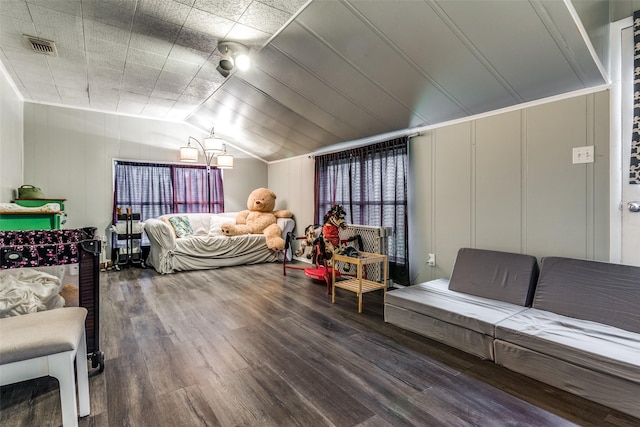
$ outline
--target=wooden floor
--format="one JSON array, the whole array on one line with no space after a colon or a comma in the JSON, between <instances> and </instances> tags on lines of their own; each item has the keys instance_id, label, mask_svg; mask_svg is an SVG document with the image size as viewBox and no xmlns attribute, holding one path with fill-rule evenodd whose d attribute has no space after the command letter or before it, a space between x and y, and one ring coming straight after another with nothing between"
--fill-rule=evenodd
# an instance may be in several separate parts
<instances>
[{"instance_id":1,"label":"wooden floor","mask_svg":"<svg viewBox=\"0 0 640 427\"><path fill-rule=\"evenodd\" d=\"M100 347L106 358L105 372L90 378L91 415L80 420L80 426L506 426L640 426L640 421L509 371L505 369L384 323L382 293L366 294L363 313L358 315L355 294L338 290L336 304L331 304L324 287L292 269L285 278L277 263L160 276L151 269L133 269L101 273L101 330ZM61 419L57 381L45 378L2 387L0 397L0 426L59 426Z\"/></svg>"}]
</instances>

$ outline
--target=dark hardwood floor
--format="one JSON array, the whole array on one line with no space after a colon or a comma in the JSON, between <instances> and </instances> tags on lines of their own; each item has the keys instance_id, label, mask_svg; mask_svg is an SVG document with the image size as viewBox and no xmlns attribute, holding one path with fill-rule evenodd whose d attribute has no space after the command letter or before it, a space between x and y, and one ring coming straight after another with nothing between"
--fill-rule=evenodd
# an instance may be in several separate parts
<instances>
[{"instance_id":1,"label":"dark hardwood floor","mask_svg":"<svg viewBox=\"0 0 640 427\"><path fill-rule=\"evenodd\" d=\"M80 426L476 426L639 426L639 420L577 397L456 350L384 323L382 293L366 294L363 313L358 315L355 294L338 290L336 305L331 303L322 284L317 284L297 270L289 270L285 278L278 263L163 275L149 269L131 269L101 273L100 348L106 355L105 372L90 378L91 415L80 420ZM0 401L0 426L58 426L61 419L57 381L47 378L1 387Z\"/></svg>"}]
</instances>

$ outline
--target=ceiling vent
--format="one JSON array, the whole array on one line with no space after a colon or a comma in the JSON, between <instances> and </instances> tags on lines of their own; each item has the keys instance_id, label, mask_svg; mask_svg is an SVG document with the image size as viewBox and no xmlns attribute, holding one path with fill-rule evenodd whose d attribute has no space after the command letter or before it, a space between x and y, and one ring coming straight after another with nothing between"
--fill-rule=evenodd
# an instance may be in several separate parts
<instances>
[{"instance_id":1,"label":"ceiling vent","mask_svg":"<svg viewBox=\"0 0 640 427\"><path fill-rule=\"evenodd\" d=\"M40 38L32 36L22 35L28 44L34 52L48 55L53 56L58 56L56 47L53 41Z\"/></svg>"}]
</instances>

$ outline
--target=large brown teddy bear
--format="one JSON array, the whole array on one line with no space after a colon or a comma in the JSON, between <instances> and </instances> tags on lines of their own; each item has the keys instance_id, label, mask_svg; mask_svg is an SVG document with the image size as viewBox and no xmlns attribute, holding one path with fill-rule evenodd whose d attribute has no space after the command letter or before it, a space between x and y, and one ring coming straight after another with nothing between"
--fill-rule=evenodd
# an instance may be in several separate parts
<instances>
[{"instance_id":1,"label":"large brown teddy bear","mask_svg":"<svg viewBox=\"0 0 640 427\"><path fill-rule=\"evenodd\" d=\"M221 226L222 233L229 236L248 234L264 234L266 237L266 243L269 248L275 251L284 250L285 242L281 237L282 231L277 222L277 218L289 218L293 216L292 212L288 210L278 210L274 211L276 196L274 192L266 188L258 188L250 193L247 203L248 210L244 210L238 213L236 217L236 224L230 223L226 223Z\"/></svg>"}]
</instances>

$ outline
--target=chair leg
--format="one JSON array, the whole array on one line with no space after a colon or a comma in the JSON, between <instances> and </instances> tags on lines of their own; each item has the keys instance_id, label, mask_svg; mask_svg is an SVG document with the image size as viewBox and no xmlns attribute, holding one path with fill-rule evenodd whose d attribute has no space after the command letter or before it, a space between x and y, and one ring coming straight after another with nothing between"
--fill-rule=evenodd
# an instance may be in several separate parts
<instances>
[{"instance_id":1,"label":"chair leg","mask_svg":"<svg viewBox=\"0 0 640 427\"><path fill-rule=\"evenodd\" d=\"M74 368L74 353L70 351L61 353L54 354L47 357L49 368L49 375L58 379L60 391L62 418L63 427L78 427L78 421L76 399L76 392Z\"/></svg>"},{"instance_id":2,"label":"chair leg","mask_svg":"<svg viewBox=\"0 0 640 427\"><path fill-rule=\"evenodd\" d=\"M89 393L88 372L86 342L86 334L84 329L78 346L78 350L76 354L76 369L78 392L78 398L79 402L78 407L79 416L82 417L86 416L90 414L90 400Z\"/></svg>"},{"instance_id":3,"label":"chair leg","mask_svg":"<svg viewBox=\"0 0 640 427\"><path fill-rule=\"evenodd\" d=\"M329 269L328 267L325 267L325 273L324 277L327 289L327 295L330 295L332 291L332 275L328 273Z\"/></svg>"}]
</instances>

